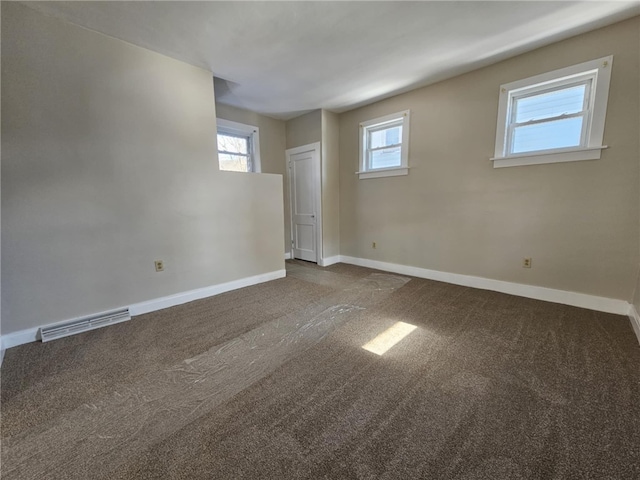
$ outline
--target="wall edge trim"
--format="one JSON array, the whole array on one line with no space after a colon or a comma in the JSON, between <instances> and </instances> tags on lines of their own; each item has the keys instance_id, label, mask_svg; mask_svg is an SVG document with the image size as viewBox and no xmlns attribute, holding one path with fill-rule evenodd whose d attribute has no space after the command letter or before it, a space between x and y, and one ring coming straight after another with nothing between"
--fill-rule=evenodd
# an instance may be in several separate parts
<instances>
[{"instance_id":1,"label":"wall edge trim","mask_svg":"<svg viewBox=\"0 0 640 480\"><path fill-rule=\"evenodd\" d=\"M627 301L544 287L517 283L481 277L446 272L355 257L340 255L341 262L390 272L475 288L494 291L528 298L573 306L598 311L622 315L629 315L629 305Z\"/></svg>"},{"instance_id":2,"label":"wall edge trim","mask_svg":"<svg viewBox=\"0 0 640 480\"><path fill-rule=\"evenodd\" d=\"M128 306L132 317L201 299L213 296L230 291L282 278L286 276L286 270L282 269L266 273L247 277L240 279L174 294L136 303ZM39 329L43 326L50 325L50 322L38 326L7 334L0 336L0 347L3 356L6 349L32 342L37 341Z\"/></svg>"},{"instance_id":3,"label":"wall edge trim","mask_svg":"<svg viewBox=\"0 0 640 480\"><path fill-rule=\"evenodd\" d=\"M628 316L630 320L631 325L640 345L640 316L634 304L630 304L629 309Z\"/></svg>"},{"instance_id":4,"label":"wall edge trim","mask_svg":"<svg viewBox=\"0 0 640 480\"><path fill-rule=\"evenodd\" d=\"M341 259L341 255L338 255L334 256L328 257L321 259L321 260L318 264L323 267L327 267L332 265L335 264L340 263Z\"/></svg>"}]
</instances>

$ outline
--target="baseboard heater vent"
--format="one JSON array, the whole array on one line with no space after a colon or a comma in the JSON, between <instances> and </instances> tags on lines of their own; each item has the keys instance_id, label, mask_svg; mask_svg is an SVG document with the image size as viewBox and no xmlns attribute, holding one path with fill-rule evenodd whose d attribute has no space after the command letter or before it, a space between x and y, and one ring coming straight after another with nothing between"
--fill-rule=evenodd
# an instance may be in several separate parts
<instances>
[{"instance_id":1,"label":"baseboard heater vent","mask_svg":"<svg viewBox=\"0 0 640 480\"><path fill-rule=\"evenodd\" d=\"M130 313L128 308L121 309L90 316L69 321L40 328L40 335L42 342L45 342L91 330L126 321L131 319Z\"/></svg>"}]
</instances>

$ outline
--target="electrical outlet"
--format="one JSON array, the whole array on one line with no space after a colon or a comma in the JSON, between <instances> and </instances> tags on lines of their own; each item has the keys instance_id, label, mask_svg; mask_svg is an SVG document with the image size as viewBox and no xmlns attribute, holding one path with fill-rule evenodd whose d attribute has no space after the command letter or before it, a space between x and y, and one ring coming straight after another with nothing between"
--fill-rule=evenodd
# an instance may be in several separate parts
<instances>
[{"instance_id":1,"label":"electrical outlet","mask_svg":"<svg viewBox=\"0 0 640 480\"><path fill-rule=\"evenodd\" d=\"M531 268L532 264L532 259L530 258L523 258L522 267L525 268Z\"/></svg>"},{"instance_id":2,"label":"electrical outlet","mask_svg":"<svg viewBox=\"0 0 640 480\"><path fill-rule=\"evenodd\" d=\"M162 260L157 260L153 263L155 263L155 268L156 272L160 272L164 271L164 264Z\"/></svg>"},{"instance_id":3,"label":"electrical outlet","mask_svg":"<svg viewBox=\"0 0 640 480\"><path fill-rule=\"evenodd\" d=\"M372 249L376 249L377 247L375 240L373 243L372 241Z\"/></svg>"}]
</instances>

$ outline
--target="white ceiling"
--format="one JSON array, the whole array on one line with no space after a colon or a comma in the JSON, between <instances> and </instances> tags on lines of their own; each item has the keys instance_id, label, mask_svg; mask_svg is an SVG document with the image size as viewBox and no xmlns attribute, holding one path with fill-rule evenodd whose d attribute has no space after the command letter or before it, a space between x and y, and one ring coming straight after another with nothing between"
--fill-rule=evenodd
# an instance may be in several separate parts
<instances>
[{"instance_id":1,"label":"white ceiling","mask_svg":"<svg viewBox=\"0 0 640 480\"><path fill-rule=\"evenodd\" d=\"M640 1L625 2L508 1L432 2L132 2L25 2L26 6L209 70L216 76L216 96L218 101L284 119L318 108L340 112L469 71L568 37L640 14Z\"/></svg>"}]
</instances>

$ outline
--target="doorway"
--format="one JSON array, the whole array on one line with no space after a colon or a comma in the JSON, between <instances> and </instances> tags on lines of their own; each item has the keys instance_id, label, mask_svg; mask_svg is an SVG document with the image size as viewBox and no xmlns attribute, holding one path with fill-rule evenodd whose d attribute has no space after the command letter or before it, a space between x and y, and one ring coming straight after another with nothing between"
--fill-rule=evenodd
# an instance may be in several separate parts
<instances>
[{"instance_id":1,"label":"doorway","mask_svg":"<svg viewBox=\"0 0 640 480\"><path fill-rule=\"evenodd\" d=\"M320 157L320 142L290 149L286 151L289 190L290 194L291 229L291 258L295 258L313 262L320 263L322 256L321 178Z\"/></svg>"}]
</instances>

